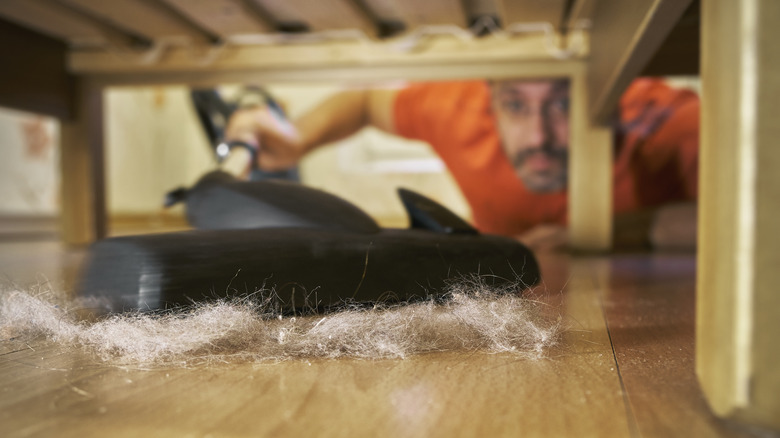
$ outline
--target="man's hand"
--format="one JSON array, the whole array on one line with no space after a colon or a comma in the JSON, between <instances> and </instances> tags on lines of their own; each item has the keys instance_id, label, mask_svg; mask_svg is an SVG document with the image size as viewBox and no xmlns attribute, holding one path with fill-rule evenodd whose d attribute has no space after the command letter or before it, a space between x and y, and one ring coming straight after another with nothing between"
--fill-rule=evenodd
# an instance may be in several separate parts
<instances>
[{"instance_id":1,"label":"man's hand","mask_svg":"<svg viewBox=\"0 0 780 438\"><path fill-rule=\"evenodd\" d=\"M231 116L226 131L226 141L239 140L247 143L257 148L258 152L258 165L261 169L269 171L283 170L295 166L305 153L305 148L298 132L290 122L278 116L266 106L260 106L244 109L240 109Z\"/></svg>"},{"instance_id":2,"label":"man's hand","mask_svg":"<svg viewBox=\"0 0 780 438\"><path fill-rule=\"evenodd\" d=\"M526 246L533 250L545 252L550 251L563 250L567 249L569 241L568 231L564 226L549 224L543 224L535 227L518 236L517 239Z\"/></svg>"},{"instance_id":3,"label":"man's hand","mask_svg":"<svg viewBox=\"0 0 780 438\"><path fill-rule=\"evenodd\" d=\"M292 123L278 117L266 107L261 107L239 110L230 119L226 132L226 140L239 140L258 147L258 164L261 169L270 171L286 169L295 165L307 153L314 149L345 138L352 135L367 125L371 125L389 133L394 133L393 106L398 89L375 89L345 91L332 96Z\"/></svg>"}]
</instances>

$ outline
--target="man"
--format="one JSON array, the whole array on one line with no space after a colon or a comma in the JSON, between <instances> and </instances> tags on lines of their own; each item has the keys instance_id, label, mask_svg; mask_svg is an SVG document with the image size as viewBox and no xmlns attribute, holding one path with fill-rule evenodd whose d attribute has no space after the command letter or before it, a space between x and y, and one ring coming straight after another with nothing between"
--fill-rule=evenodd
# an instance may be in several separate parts
<instances>
[{"instance_id":1,"label":"man","mask_svg":"<svg viewBox=\"0 0 780 438\"><path fill-rule=\"evenodd\" d=\"M532 80L445 82L416 84L401 90L378 90L347 92L335 96L295 122L295 131L282 132L267 112L260 109L239 112L230 121L227 136L254 144L263 143L257 164L266 169L280 169L294 164L306 153L319 146L348 136L369 124L391 133L428 142L449 168L471 207L475 224L481 231L517 237L528 245L538 248L560 247L566 244L567 201L566 194L569 139L569 85L567 80ZM623 97L616 135L614 182L615 239L618 246L652 244L657 247L691 247L695 241L695 208L698 150L698 100L693 93L673 90L656 80L637 80Z\"/></svg>"}]
</instances>

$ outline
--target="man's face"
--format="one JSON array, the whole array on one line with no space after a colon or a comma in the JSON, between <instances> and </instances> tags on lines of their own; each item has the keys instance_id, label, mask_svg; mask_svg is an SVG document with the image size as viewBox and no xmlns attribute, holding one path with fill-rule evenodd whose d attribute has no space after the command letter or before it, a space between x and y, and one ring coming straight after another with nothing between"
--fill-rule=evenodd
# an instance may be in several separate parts
<instances>
[{"instance_id":1,"label":"man's face","mask_svg":"<svg viewBox=\"0 0 780 438\"><path fill-rule=\"evenodd\" d=\"M545 80L519 81L515 80L492 83L492 102L504 150L518 176L529 190L536 192L551 192L566 189L569 137L569 84L567 80Z\"/></svg>"}]
</instances>

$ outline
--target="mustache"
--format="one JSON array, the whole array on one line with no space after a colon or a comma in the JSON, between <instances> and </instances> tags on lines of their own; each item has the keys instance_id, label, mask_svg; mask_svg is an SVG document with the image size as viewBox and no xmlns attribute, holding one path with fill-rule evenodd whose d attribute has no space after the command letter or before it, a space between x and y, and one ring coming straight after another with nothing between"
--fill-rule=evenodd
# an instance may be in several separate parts
<instances>
[{"instance_id":1,"label":"mustache","mask_svg":"<svg viewBox=\"0 0 780 438\"><path fill-rule=\"evenodd\" d=\"M568 157L569 153L567 148L556 148L550 145L543 145L543 146L535 148L523 150L514 154L511 160L514 167L516 168L522 165L530 157L537 154L544 154L548 159L562 161L565 163L568 162Z\"/></svg>"}]
</instances>

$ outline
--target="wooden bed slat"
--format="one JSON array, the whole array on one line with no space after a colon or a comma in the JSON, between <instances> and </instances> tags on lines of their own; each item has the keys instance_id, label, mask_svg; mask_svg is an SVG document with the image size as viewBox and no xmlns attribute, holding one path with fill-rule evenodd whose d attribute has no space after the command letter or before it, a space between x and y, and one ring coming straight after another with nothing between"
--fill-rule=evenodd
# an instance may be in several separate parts
<instances>
[{"instance_id":1,"label":"wooden bed slat","mask_svg":"<svg viewBox=\"0 0 780 438\"><path fill-rule=\"evenodd\" d=\"M363 4L367 7L378 20L391 21L403 21L403 17L399 12L395 0L363 0Z\"/></svg>"},{"instance_id":2,"label":"wooden bed slat","mask_svg":"<svg viewBox=\"0 0 780 438\"><path fill-rule=\"evenodd\" d=\"M591 54L589 63L588 92L590 100L590 117L596 124L608 123L623 91L641 71L664 40L691 2L691 0L638 0L632 3L620 0L602 0L596 4L593 19L593 28L591 32Z\"/></svg>"},{"instance_id":3,"label":"wooden bed slat","mask_svg":"<svg viewBox=\"0 0 780 438\"><path fill-rule=\"evenodd\" d=\"M398 11L409 29L423 25L456 25L462 27L468 27L467 19L461 0L429 0L425 1L415 0L398 0L395 2Z\"/></svg>"},{"instance_id":4,"label":"wooden bed slat","mask_svg":"<svg viewBox=\"0 0 780 438\"><path fill-rule=\"evenodd\" d=\"M238 34L251 34L268 32L273 30L273 24L265 20L248 7L244 0L161 0L177 10L183 15L204 28L222 37L227 37Z\"/></svg>"},{"instance_id":5,"label":"wooden bed slat","mask_svg":"<svg viewBox=\"0 0 780 438\"><path fill-rule=\"evenodd\" d=\"M609 122L620 96L633 78L640 72L689 4L690 0L646 0L629 3L618 0L602 0L595 11L591 54L588 64L587 89L581 94L587 96L588 114L588 125L593 135L588 136L589 156L572 157L572 168L582 170L579 175L586 178L586 184L575 184L580 181L575 179L574 189L570 200L572 237L573 247L592 249L607 249L611 240L612 222L611 213L610 150ZM593 207L583 204L586 199L595 201ZM589 179L593 175L601 175L607 178Z\"/></svg>"},{"instance_id":6,"label":"wooden bed slat","mask_svg":"<svg viewBox=\"0 0 780 438\"><path fill-rule=\"evenodd\" d=\"M206 43L211 39L208 35L172 12L170 8L163 4L148 0L59 0L75 8L98 18L115 27L128 30L153 40L164 38L169 39L178 39L182 42Z\"/></svg>"},{"instance_id":7,"label":"wooden bed slat","mask_svg":"<svg viewBox=\"0 0 780 438\"><path fill-rule=\"evenodd\" d=\"M320 0L316 1L306 0L251 0L256 2L279 22L296 22L305 23L311 31L318 31L352 29L359 29L373 36L376 32L376 27L369 15L354 0Z\"/></svg>"},{"instance_id":8,"label":"wooden bed slat","mask_svg":"<svg viewBox=\"0 0 780 438\"><path fill-rule=\"evenodd\" d=\"M498 8L503 25L506 26L515 23L526 23L549 22L557 29L561 27L561 20L565 3L565 0L497 0Z\"/></svg>"},{"instance_id":9,"label":"wooden bed slat","mask_svg":"<svg viewBox=\"0 0 780 438\"><path fill-rule=\"evenodd\" d=\"M75 45L87 46L104 45L109 39L105 30L91 20L57 3L46 0L2 0L0 4L0 16L8 20L50 36L67 41Z\"/></svg>"}]
</instances>

